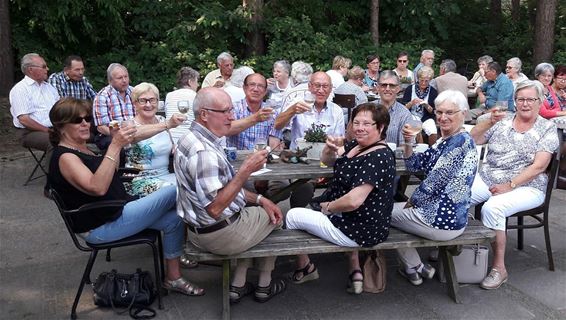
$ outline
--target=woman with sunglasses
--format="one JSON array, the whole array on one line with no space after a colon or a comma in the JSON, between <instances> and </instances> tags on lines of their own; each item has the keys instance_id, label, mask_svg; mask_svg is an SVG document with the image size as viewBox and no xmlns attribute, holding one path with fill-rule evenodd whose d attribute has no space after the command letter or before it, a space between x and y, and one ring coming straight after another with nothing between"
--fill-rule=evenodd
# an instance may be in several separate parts
<instances>
[{"instance_id":1,"label":"woman with sunglasses","mask_svg":"<svg viewBox=\"0 0 566 320\"><path fill-rule=\"evenodd\" d=\"M86 143L90 136L91 102L68 97L60 100L53 106L49 114L53 127L50 131L50 140L54 148L49 170L49 184L61 197L67 209L76 209L87 204L105 200L120 200L127 203L121 208L115 211L103 210L94 211L87 216L76 216L73 222L73 231L90 243L104 243L119 240L135 234L147 228L163 231L163 248L167 270L163 285L165 289L179 292L188 295L204 295L204 290L184 279L180 271L180 257L183 252L184 224L176 212L176 186L164 187L143 198L133 197L127 194L116 170L120 150L128 144L132 143L138 131L134 126L119 128L110 128L112 140L104 155L95 154L87 148Z\"/></svg>"},{"instance_id":2,"label":"woman with sunglasses","mask_svg":"<svg viewBox=\"0 0 566 320\"><path fill-rule=\"evenodd\" d=\"M414 84L415 81L413 77L413 72L407 68L409 60L408 59L408 52L403 51L398 54L397 59L397 67L393 71L398 75L401 86L400 95L404 92L406 88Z\"/></svg>"}]
</instances>

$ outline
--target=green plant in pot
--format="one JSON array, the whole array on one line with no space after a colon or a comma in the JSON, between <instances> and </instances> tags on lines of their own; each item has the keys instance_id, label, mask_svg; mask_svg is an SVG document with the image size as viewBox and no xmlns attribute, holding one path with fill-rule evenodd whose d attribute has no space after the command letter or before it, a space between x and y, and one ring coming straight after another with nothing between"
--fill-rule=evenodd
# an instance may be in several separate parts
<instances>
[{"instance_id":1,"label":"green plant in pot","mask_svg":"<svg viewBox=\"0 0 566 320\"><path fill-rule=\"evenodd\" d=\"M307 158L319 160L321 152L324 147L327 137L327 135L325 131L326 125L322 124L312 124L309 129L305 130L305 134L303 139L298 139L297 142L300 149L310 148L307 152Z\"/></svg>"}]
</instances>

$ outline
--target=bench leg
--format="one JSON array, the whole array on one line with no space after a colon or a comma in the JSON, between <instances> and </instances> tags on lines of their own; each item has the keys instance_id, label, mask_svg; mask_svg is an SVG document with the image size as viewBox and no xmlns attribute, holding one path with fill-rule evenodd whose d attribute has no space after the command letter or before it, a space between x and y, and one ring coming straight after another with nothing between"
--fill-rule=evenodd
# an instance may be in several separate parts
<instances>
[{"instance_id":1,"label":"bench leg","mask_svg":"<svg viewBox=\"0 0 566 320\"><path fill-rule=\"evenodd\" d=\"M223 260L223 276L222 274L223 282L222 287L223 293L223 298L222 296L223 302L222 320L230 320L230 300L229 296L230 278L230 259L227 259Z\"/></svg>"},{"instance_id":2,"label":"bench leg","mask_svg":"<svg viewBox=\"0 0 566 320\"><path fill-rule=\"evenodd\" d=\"M448 288L448 295L457 303L462 303L458 295L459 286L457 280L453 260L453 256L448 247L444 246L439 247L439 254L443 264L446 279Z\"/></svg>"}]
</instances>

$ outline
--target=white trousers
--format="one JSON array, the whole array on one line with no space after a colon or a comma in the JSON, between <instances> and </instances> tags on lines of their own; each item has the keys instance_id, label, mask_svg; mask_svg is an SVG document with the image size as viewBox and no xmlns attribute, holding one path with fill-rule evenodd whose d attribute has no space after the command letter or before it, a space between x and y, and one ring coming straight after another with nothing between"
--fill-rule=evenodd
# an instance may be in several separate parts
<instances>
[{"instance_id":1,"label":"white trousers","mask_svg":"<svg viewBox=\"0 0 566 320\"><path fill-rule=\"evenodd\" d=\"M405 202L395 203L392 213L391 222L391 226L409 233L417 235L421 237L437 241L446 241L454 239L463 233L465 228L458 230L443 230L432 227L423 222L415 208L404 208ZM421 263L420 256L415 248L404 248L396 250L401 261L404 265L406 269L418 267Z\"/></svg>"},{"instance_id":2,"label":"white trousers","mask_svg":"<svg viewBox=\"0 0 566 320\"><path fill-rule=\"evenodd\" d=\"M286 229L296 229L303 230L320 238L340 246L349 247L356 247L360 246L356 242L349 238L331 223L329 217L318 211L307 208L292 208L287 212L286 219Z\"/></svg>"},{"instance_id":3,"label":"white trousers","mask_svg":"<svg viewBox=\"0 0 566 320\"><path fill-rule=\"evenodd\" d=\"M481 212L483 225L491 229L505 231L506 227L506 218L518 212L536 207L542 204L544 201L545 194L541 191L535 188L529 187L518 187L511 191L497 195L493 195L489 190L489 186L484 182L479 174L476 174L471 190L472 194L471 205L475 205L479 203L484 202Z\"/></svg>"}]
</instances>

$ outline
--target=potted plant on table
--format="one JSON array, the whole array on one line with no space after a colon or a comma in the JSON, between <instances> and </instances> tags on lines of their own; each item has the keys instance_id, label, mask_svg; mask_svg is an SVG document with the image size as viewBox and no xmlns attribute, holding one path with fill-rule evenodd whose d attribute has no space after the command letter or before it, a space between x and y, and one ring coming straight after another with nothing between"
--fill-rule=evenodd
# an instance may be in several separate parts
<instances>
[{"instance_id":1,"label":"potted plant on table","mask_svg":"<svg viewBox=\"0 0 566 320\"><path fill-rule=\"evenodd\" d=\"M297 144L300 149L311 147L307 152L307 158L311 159L320 160L320 155L324 147L327 137L327 135L325 131L326 125L322 124L317 124L313 123L309 129L305 130L305 134L303 139L297 139Z\"/></svg>"}]
</instances>

